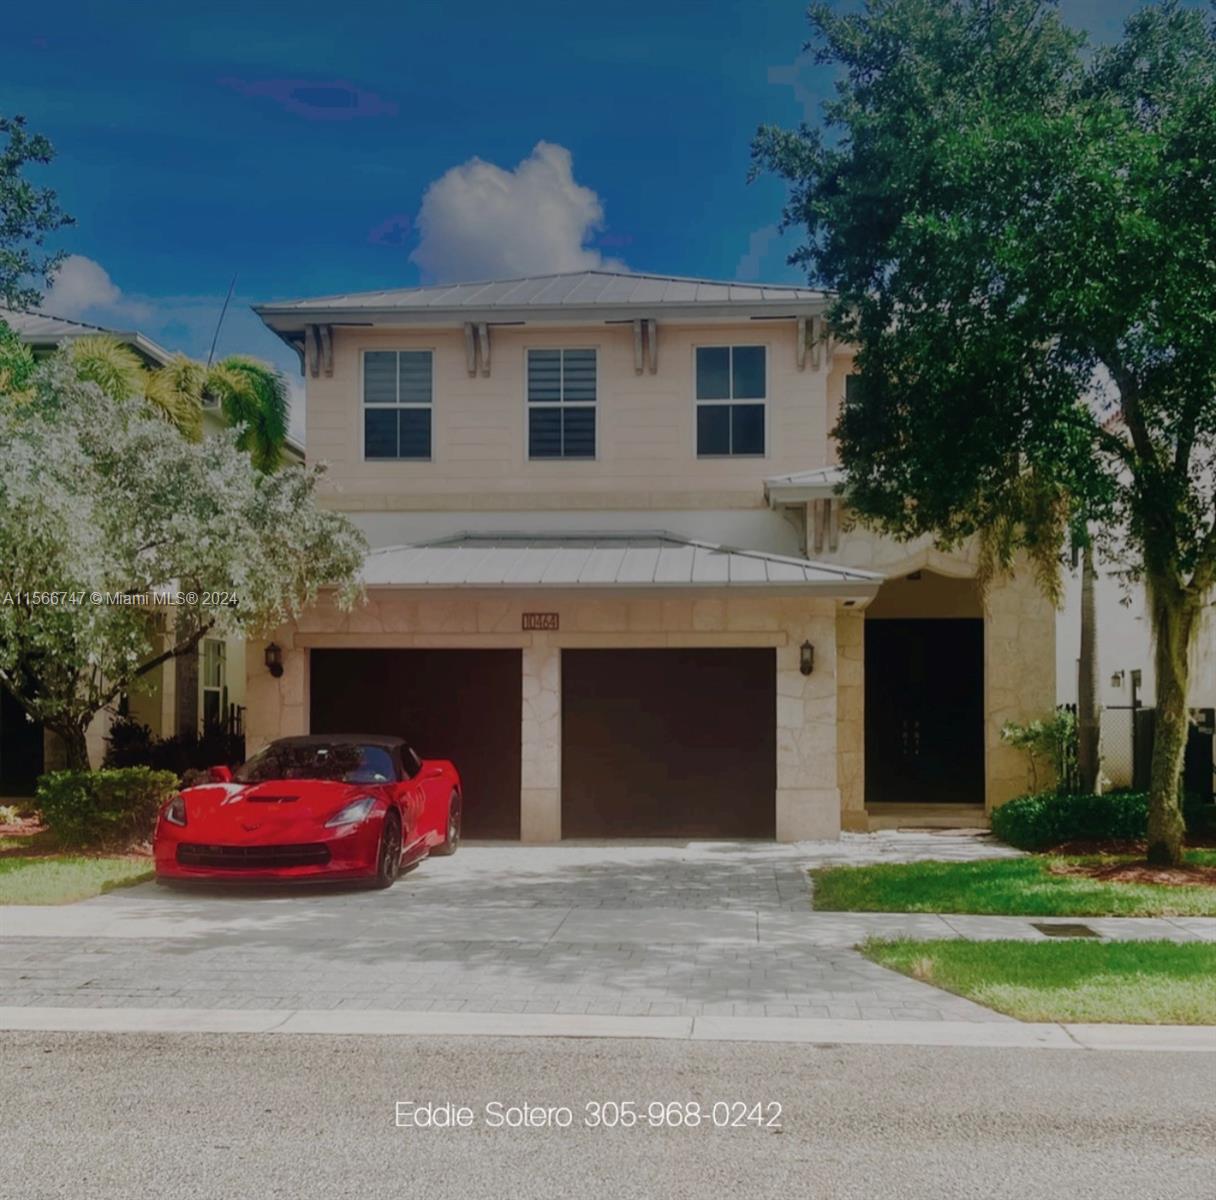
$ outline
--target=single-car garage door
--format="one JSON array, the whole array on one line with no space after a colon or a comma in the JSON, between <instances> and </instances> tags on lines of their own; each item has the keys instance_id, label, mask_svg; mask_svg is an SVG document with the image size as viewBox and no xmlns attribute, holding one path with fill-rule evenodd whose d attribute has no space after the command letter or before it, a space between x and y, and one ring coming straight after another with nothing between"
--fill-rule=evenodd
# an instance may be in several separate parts
<instances>
[{"instance_id":1,"label":"single-car garage door","mask_svg":"<svg viewBox=\"0 0 1216 1200\"><path fill-rule=\"evenodd\" d=\"M315 650L310 653L310 728L313 733L363 732L404 737L423 758L451 759L463 777L463 833L468 838L519 838L520 826L521 746L521 652L517 650L421 650L411 649Z\"/></svg>"},{"instance_id":2,"label":"single-car garage door","mask_svg":"<svg viewBox=\"0 0 1216 1200\"><path fill-rule=\"evenodd\" d=\"M564 837L773 837L775 830L776 749L775 744L775 651L771 649L661 649L657 650L566 650L562 651L562 832Z\"/></svg>"}]
</instances>

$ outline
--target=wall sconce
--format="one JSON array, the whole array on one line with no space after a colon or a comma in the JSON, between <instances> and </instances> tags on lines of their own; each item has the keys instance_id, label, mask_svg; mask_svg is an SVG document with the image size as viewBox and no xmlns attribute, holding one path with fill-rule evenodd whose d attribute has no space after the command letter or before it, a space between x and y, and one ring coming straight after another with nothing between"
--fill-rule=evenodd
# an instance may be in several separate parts
<instances>
[{"instance_id":1,"label":"wall sconce","mask_svg":"<svg viewBox=\"0 0 1216 1200\"><path fill-rule=\"evenodd\" d=\"M264 659L267 670L273 677L278 678L282 676L284 671L281 648L275 643L271 642L265 647Z\"/></svg>"},{"instance_id":2,"label":"wall sconce","mask_svg":"<svg viewBox=\"0 0 1216 1200\"><path fill-rule=\"evenodd\" d=\"M1110 678L1110 685L1114 688L1121 688L1123 683L1124 674L1123 671L1115 671Z\"/></svg>"},{"instance_id":3,"label":"wall sconce","mask_svg":"<svg viewBox=\"0 0 1216 1200\"><path fill-rule=\"evenodd\" d=\"M808 640L803 642L800 648L800 670L802 675L808 676L812 673L814 664L814 645Z\"/></svg>"}]
</instances>

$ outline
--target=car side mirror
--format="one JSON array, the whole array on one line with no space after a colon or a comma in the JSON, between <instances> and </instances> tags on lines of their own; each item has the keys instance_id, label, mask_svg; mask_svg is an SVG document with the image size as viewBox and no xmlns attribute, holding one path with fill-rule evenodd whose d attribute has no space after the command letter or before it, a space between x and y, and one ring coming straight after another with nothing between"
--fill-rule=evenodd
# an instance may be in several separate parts
<instances>
[{"instance_id":1,"label":"car side mirror","mask_svg":"<svg viewBox=\"0 0 1216 1200\"><path fill-rule=\"evenodd\" d=\"M208 775L209 781L213 783L226 783L231 782L233 777L231 769L225 765L216 765L209 768Z\"/></svg>"}]
</instances>

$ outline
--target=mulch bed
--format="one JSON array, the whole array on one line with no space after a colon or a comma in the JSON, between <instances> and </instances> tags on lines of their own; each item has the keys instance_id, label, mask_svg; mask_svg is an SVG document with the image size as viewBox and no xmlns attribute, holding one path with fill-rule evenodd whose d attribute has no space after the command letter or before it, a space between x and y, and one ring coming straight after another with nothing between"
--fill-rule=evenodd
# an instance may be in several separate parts
<instances>
[{"instance_id":1,"label":"mulch bed","mask_svg":"<svg viewBox=\"0 0 1216 1200\"><path fill-rule=\"evenodd\" d=\"M1049 866L1048 870L1052 875L1088 877L1103 882L1181 886L1205 885L1216 886L1216 866L1183 865L1176 867L1156 867L1142 861L1102 864L1081 864L1057 863Z\"/></svg>"}]
</instances>

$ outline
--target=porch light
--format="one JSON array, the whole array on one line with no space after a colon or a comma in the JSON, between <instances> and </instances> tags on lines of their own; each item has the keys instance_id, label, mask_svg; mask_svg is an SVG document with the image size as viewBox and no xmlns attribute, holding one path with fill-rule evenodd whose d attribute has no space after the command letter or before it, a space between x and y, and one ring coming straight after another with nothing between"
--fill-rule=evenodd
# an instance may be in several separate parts
<instances>
[{"instance_id":1,"label":"porch light","mask_svg":"<svg viewBox=\"0 0 1216 1200\"><path fill-rule=\"evenodd\" d=\"M265 647L264 659L267 670L273 677L278 678L282 676L283 672L282 649L275 643L271 642Z\"/></svg>"},{"instance_id":2,"label":"porch light","mask_svg":"<svg viewBox=\"0 0 1216 1200\"><path fill-rule=\"evenodd\" d=\"M803 642L800 648L800 671L804 676L808 676L813 672L814 658L814 645L808 640Z\"/></svg>"}]
</instances>

